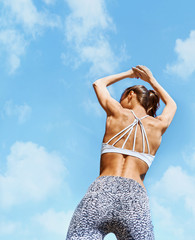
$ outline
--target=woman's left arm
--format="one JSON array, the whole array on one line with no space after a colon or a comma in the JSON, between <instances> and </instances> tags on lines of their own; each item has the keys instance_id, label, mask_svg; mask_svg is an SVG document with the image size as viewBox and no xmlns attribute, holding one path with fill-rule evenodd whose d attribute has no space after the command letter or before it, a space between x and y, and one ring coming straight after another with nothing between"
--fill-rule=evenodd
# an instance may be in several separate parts
<instances>
[{"instance_id":1,"label":"woman's left arm","mask_svg":"<svg viewBox=\"0 0 195 240\"><path fill-rule=\"evenodd\" d=\"M132 78L137 77L132 69L129 70L121 73L108 76L97 80L93 83L93 87L94 89L99 102L103 109L106 111L107 115L115 115L121 108L121 104L109 95L111 94L109 92L106 87L112 84L125 78Z\"/></svg>"}]
</instances>

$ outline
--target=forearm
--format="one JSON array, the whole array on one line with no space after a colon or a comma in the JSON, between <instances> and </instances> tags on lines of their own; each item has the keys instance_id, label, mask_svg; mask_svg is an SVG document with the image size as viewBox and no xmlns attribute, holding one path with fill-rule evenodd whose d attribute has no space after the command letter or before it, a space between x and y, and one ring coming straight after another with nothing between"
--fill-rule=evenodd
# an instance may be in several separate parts
<instances>
[{"instance_id":1,"label":"forearm","mask_svg":"<svg viewBox=\"0 0 195 240\"><path fill-rule=\"evenodd\" d=\"M150 84L155 91L160 95L160 97L165 104L168 105L166 104L171 104L176 105L175 101L171 98L171 97L166 91L157 81L153 76L150 80Z\"/></svg>"},{"instance_id":2,"label":"forearm","mask_svg":"<svg viewBox=\"0 0 195 240\"><path fill-rule=\"evenodd\" d=\"M106 87L125 78L130 77L131 72L133 75L133 71L132 70L128 70L130 71L127 71L120 73L112 75L102 78L99 79L94 82L93 85L97 85L97 84L99 85L100 84Z\"/></svg>"}]
</instances>

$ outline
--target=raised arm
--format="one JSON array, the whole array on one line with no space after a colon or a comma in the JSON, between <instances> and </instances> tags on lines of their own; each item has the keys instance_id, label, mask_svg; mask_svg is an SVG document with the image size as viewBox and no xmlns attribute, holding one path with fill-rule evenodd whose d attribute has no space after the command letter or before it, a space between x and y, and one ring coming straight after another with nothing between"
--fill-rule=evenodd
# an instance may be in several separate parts
<instances>
[{"instance_id":1,"label":"raised arm","mask_svg":"<svg viewBox=\"0 0 195 240\"><path fill-rule=\"evenodd\" d=\"M159 95L162 100L165 104L165 106L161 115L156 117L158 119L161 121L162 129L162 134L164 133L172 121L176 111L177 107L176 103L175 102L171 97L165 90L157 81L154 77L150 70L147 67L139 65L140 66L136 66L136 68L133 68L137 76L138 76L143 80L149 83L152 87Z\"/></svg>"},{"instance_id":2,"label":"raised arm","mask_svg":"<svg viewBox=\"0 0 195 240\"><path fill-rule=\"evenodd\" d=\"M93 86L99 102L103 109L106 111L107 115L115 115L122 107L118 101L111 97L107 87L108 86L112 84L125 78L132 78L136 77L134 72L132 69L121 73L112 75L96 80L93 84Z\"/></svg>"}]
</instances>

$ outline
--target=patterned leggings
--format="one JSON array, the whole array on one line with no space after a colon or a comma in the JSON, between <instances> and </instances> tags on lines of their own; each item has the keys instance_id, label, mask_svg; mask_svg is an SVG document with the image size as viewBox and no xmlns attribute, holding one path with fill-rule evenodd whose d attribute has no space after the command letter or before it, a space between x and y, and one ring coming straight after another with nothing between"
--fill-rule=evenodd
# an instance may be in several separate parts
<instances>
[{"instance_id":1,"label":"patterned leggings","mask_svg":"<svg viewBox=\"0 0 195 240\"><path fill-rule=\"evenodd\" d=\"M132 179L118 176L101 176L94 181L89 187L87 192L78 205L72 217L67 234L66 240L102 240L109 233L113 232L118 240L154 240L153 227L150 216L149 200L146 191L139 183Z\"/></svg>"}]
</instances>

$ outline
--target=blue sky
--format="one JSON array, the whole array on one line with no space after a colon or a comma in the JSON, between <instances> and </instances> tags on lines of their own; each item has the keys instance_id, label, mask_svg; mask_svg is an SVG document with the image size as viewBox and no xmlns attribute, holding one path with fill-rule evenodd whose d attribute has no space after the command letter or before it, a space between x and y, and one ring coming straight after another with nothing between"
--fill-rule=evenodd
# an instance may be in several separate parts
<instances>
[{"instance_id":1,"label":"blue sky","mask_svg":"<svg viewBox=\"0 0 195 240\"><path fill-rule=\"evenodd\" d=\"M157 1L81 0L1 0L0 6L0 152L0 238L4 240L12 239L17 240L64 239L73 211L91 184L99 174L100 149L104 131L106 115L98 104L92 85L97 78L127 70L138 63L149 67L161 85L167 90L177 103L178 108L174 120L164 136L154 162L146 176L145 182L150 200L153 222L157 240L193 240L195 233L195 142L194 138L195 102L194 85L195 73L195 37L194 12L195 4L193 0L181 1ZM110 94L118 101L123 90L128 86L144 83L139 79L125 79L109 87ZM115 240L114 235L110 234L104 239ZM161 113L163 105L161 101L161 107L157 113Z\"/></svg>"}]
</instances>

